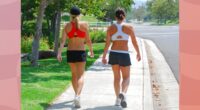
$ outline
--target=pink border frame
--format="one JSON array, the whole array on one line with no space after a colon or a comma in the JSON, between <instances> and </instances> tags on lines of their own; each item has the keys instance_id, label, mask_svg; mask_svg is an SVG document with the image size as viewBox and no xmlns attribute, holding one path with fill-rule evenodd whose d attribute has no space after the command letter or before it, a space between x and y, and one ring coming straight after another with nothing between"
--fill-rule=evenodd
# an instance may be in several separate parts
<instances>
[{"instance_id":1,"label":"pink border frame","mask_svg":"<svg viewBox=\"0 0 200 110\"><path fill-rule=\"evenodd\" d=\"M1 0L0 5L0 40L0 89L1 87L0 94L0 110L20 110L20 14L21 16L20 9L20 0ZM180 0L180 110L200 110L200 90L199 86L200 80L200 74L199 76L200 71L199 67L200 63L200 49L198 44L200 43L200 14L198 14L200 9L200 0Z\"/></svg>"},{"instance_id":2,"label":"pink border frame","mask_svg":"<svg viewBox=\"0 0 200 110\"><path fill-rule=\"evenodd\" d=\"M20 110L20 18L21 8L20 0L1 0L0 5L0 16L1 14L0 21L0 70L0 110Z\"/></svg>"},{"instance_id":3,"label":"pink border frame","mask_svg":"<svg viewBox=\"0 0 200 110\"><path fill-rule=\"evenodd\" d=\"M199 46L200 42L200 14L198 14L200 10L200 1L198 0L180 0L180 48L179 52L180 60L180 64L179 62L180 68L180 110L200 110L200 100L199 102L200 96L200 90L199 86L200 80L200 71L199 67L200 63L200 50Z\"/></svg>"}]
</instances>

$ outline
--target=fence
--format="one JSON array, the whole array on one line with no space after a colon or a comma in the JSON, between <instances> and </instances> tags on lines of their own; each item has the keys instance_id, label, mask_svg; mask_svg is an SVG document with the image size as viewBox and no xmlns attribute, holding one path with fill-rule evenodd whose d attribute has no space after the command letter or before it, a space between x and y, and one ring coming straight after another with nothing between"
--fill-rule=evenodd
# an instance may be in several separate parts
<instances>
[{"instance_id":1,"label":"fence","mask_svg":"<svg viewBox=\"0 0 200 110\"><path fill-rule=\"evenodd\" d=\"M100 29L104 30L110 25L112 24L109 22L88 22L90 29ZM63 29L64 25L68 22L61 22L61 29Z\"/></svg>"}]
</instances>

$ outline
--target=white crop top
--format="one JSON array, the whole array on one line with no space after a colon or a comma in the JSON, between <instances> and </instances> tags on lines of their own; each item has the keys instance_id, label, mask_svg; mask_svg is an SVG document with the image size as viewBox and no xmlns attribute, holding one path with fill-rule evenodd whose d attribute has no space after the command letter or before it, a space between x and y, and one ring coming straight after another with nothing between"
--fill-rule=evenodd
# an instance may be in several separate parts
<instances>
[{"instance_id":1,"label":"white crop top","mask_svg":"<svg viewBox=\"0 0 200 110\"><path fill-rule=\"evenodd\" d=\"M111 40L113 41L118 40L129 40L129 35L123 32L122 30L123 24L121 23L122 24L115 23L115 24L117 28L117 32L111 36Z\"/></svg>"}]
</instances>

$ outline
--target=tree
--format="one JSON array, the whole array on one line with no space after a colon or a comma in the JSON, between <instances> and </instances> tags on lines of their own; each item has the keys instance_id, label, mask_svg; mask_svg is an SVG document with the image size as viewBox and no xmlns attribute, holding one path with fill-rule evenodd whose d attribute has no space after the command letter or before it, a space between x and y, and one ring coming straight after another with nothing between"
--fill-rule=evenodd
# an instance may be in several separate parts
<instances>
[{"instance_id":1,"label":"tree","mask_svg":"<svg viewBox=\"0 0 200 110\"><path fill-rule=\"evenodd\" d=\"M37 7L39 7L39 3L41 3L37 0L32 1L28 0L21 0L21 31L23 32L21 32L24 37L24 35L28 36L32 35L34 31L34 29L30 29L35 27L31 24L32 22L31 21L35 20L37 15L37 9L38 11Z\"/></svg>"},{"instance_id":2,"label":"tree","mask_svg":"<svg viewBox=\"0 0 200 110\"><path fill-rule=\"evenodd\" d=\"M166 23L167 19L168 20L178 19L178 0L154 0L147 2L147 4L148 8L146 9L150 10L151 15L155 18L156 18L158 23Z\"/></svg>"},{"instance_id":3,"label":"tree","mask_svg":"<svg viewBox=\"0 0 200 110\"><path fill-rule=\"evenodd\" d=\"M47 5L47 0L41 0L39 8L38 15L36 23L36 30L35 28L36 32L35 33L33 42L32 47L32 60L31 62L32 66L36 66L38 65L37 62L39 53L38 48L39 50L39 40L41 36L42 32L42 23L45 9Z\"/></svg>"},{"instance_id":4,"label":"tree","mask_svg":"<svg viewBox=\"0 0 200 110\"><path fill-rule=\"evenodd\" d=\"M137 8L138 9L135 8L133 12L134 18L135 18L139 21L143 20L145 16L146 12L146 9L144 5L142 5Z\"/></svg>"},{"instance_id":5,"label":"tree","mask_svg":"<svg viewBox=\"0 0 200 110\"><path fill-rule=\"evenodd\" d=\"M54 43L54 51L57 55L59 44L60 29L61 15L62 11L66 8L66 5L67 1L65 0L55 0L55 1L48 5L48 6L45 13L48 27L49 32L48 37L49 35L49 44L53 45L52 44L52 42L55 42ZM50 40L53 39L53 40L54 41Z\"/></svg>"},{"instance_id":6,"label":"tree","mask_svg":"<svg viewBox=\"0 0 200 110\"><path fill-rule=\"evenodd\" d=\"M131 9L131 5L135 3L134 2L133 0L108 0L110 1L106 1L105 5L103 5L104 10L103 8L103 10L106 12L106 16L105 14L104 19L114 20L115 18L114 17L116 8L120 7L125 9L125 11L130 11Z\"/></svg>"}]
</instances>

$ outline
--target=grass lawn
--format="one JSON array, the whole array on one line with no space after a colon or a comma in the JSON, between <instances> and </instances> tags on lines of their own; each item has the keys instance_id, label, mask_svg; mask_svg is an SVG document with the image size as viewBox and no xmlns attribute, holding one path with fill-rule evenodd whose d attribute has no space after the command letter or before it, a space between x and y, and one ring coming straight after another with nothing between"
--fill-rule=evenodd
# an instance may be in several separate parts
<instances>
[{"instance_id":1,"label":"grass lawn","mask_svg":"<svg viewBox=\"0 0 200 110\"><path fill-rule=\"evenodd\" d=\"M63 58L63 62L61 63L60 63L54 58L49 59L39 60L39 67L31 67L29 66L29 62L23 62L21 65L21 109L24 110L43 110L57 97L70 85L71 75L69 65L67 65L66 60L66 56L65 51L66 53L66 49L65 47L62 54ZM94 52L96 57L92 58L87 57L87 61L86 68L87 68L102 54L104 46L104 43L98 43L93 45Z\"/></svg>"}]
</instances>

